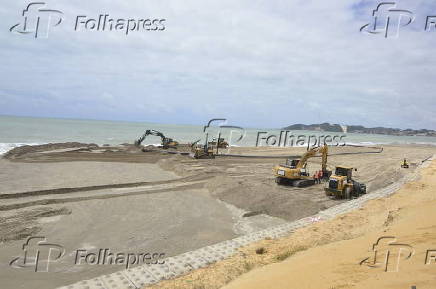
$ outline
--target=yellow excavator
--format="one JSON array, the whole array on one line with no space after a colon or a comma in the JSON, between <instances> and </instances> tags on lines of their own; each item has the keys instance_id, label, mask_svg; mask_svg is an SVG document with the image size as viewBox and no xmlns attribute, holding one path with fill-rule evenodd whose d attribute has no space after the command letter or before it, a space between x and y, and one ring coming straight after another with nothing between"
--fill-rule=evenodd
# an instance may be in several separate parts
<instances>
[{"instance_id":1,"label":"yellow excavator","mask_svg":"<svg viewBox=\"0 0 436 289\"><path fill-rule=\"evenodd\" d=\"M327 169L327 165L328 147L329 146L325 145L321 147L315 147L309 150L304 154L302 155L301 159L287 159L286 164L278 165L273 168L273 172L276 178L276 184L290 184L295 187L304 187L309 186L315 184L315 180L309 173L306 168L308 159L320 153L322 157L322 162L321 166L322 168L323 176L326 177L330 176L330 173Z\"/></svg>"},{"instance_id":2,"label":"yellow excavator","mask_svg":"<svg viewBox=\"0 0 436 289\"><path fill-rule=\"evenodd\" d=\"M135 146L139 147L146 137L150 135L157 136L161 138L161 142L162 148L166 149L171 148L176 148L179 144L178 142L173 140L172 138L168 138L163 135L164 134L160 132L155 130L146 130L144 134L137 140L134 142Z\"/></svg>"},{"instance_id":3,"label":"yellow excavator","mask_svg":"<svg viewBox=\"0 0 436 289\"><path fill-rule=\"evenodd\" d=\"M349 167L341 166L337 166L334 174L330 177L328 182L326 183L325 192L327 196L332 196L336 198L345 199L350 199L353 197L357 197L361 195L366 193L366 185L362 183L356 181L352 178L352 174L353 168ZM356 171L358 169L353 169Z\"/></svg>"}]
</instances>

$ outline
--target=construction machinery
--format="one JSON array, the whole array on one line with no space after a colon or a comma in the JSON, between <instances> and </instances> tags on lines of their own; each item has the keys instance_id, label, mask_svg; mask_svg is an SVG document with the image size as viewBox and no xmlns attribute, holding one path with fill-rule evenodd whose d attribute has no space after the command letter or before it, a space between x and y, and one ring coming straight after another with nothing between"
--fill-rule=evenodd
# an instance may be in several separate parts
<instances>
[{"instance_id":1,"label":"construction machinery","mask_svg":"<svg viewBox=\"0 0 436 289\"><path fill-rule=\"evenodd\" d=\"M309 173L306 168L308 159L320 153L322 157L322 162L321 166L324 177L328 177L330 173L327 169L328 146L326 145L320 147L315 147L309 150L304 154L302 155L301 159L287 159L286 164L278 165L273 168L273 172L276 178L276 183L281 184L290 184L295 187L304 187L309 186L315 184L315 180Z\"/></svg>"},{"instance_id":2,"label":"construction machinery","mask_svg":"<svg viewBox=\"0 0 436 289\"><path fill-rule=\"evenodd\" d=\"M409 168L409 164L405 158L401 164L401 168Z\"/></svg>"},{"instance_id":3,"label":"construction machinery","mask_svg":"<svg viewBox=\"0 0 436 289\"><path fill-rule=\"evenodd\" d=\"M366 185L362 183L356 181L352 178L352 174L353 168L349 167L341 166L337 166L334 174L330 176L329 181L326 183L325 192L327 196L332 196L336 198L345 199L350 199L353 197L357 197L361 195L366 193ZM356 171L358 169L353 169Z\"/></svg>"},{"instance_id":4,"label":"construction machinery","mask_svg":"<svg viewBox=\"0 0 436 289\"><path fill-rule=\"evenodd\" d=\"M138 139L135 142L135 146L138 146L138 148L148 135L157 136L161 138L161 142L162 148L166 149L171 148L176 148L179 143L171 138L168 138L164 136L164 134L158 131L154 130L146 130L144 134Z\"/></svg>"},{"instance_id":5,"label":"construction machinery","mask_svg":"<svg viewBox=\"0 0 436 289\"><path fill-rule=\"evenodd\" d=\"M209 121L208 125L203 127L203 131L205 134L205 141L203 145L199 144L200 140L198 140L191 144L191 151L190 156L197 159L211 159L215 158L215 155L218 154L219 148L227 148L229 145L219 134L217 139L215 138L210 142L208 141L209 137L209 134L206 128L210 127L211 122L219 120L221 121L225 121L225 119L214 119Z\"/></svg>"},{"instance_id":6,"label":"construction machinery","mask_svg":"<svg viewBox=\"0 0 436 289\"><path fill-rule=\"evenodd\" d=\"M218 138L218 143L215 138L210 142L209 141L209 146L217 146L219 148L228 148L229 146L228 142L223 139L225 138Z\"/></svg>"},{"instance_id":7,"label":"construction machinery","mask_svg":"<svg viewBox=\"0 0 436 289\"><path fill-rule=\"evenodd\" d=\"M198 144L200 140L197 140L191 144L191 151L190 156L196 159L211 159L215 158L214 150L213 146L210 146L206 141L206 144L202 145Z\"/></svg>"}]
</instances>

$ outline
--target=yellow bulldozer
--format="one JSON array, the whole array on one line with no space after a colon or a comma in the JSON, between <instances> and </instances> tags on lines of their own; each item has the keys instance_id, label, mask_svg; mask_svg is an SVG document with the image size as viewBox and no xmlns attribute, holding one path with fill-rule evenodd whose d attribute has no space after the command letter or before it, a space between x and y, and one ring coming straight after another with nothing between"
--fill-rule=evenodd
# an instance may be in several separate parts
<instances>
[{"instance_id":1,"label":"yellow bulldozer","mask_svg":"<svg viewBox=\"0 0 436 289\"><path fill-rule=\"evenodd\" d=\"M322 164L321 164L323 175L324 177L328 177L330 173L327 169L328 146L326 145L320 147L315 147L309 150L304 154L302 155L301 159L287 159L285 164L278 165L273 168L273 172L276 178L276 184L289 184L295 187L304 187L309 186L315 184L315 180L309 173L306 168L308 159L320 153L322 157Z\"/></svg>"},{"instance_id":2,"label":"yellow bulldozer","mask_svg":"<svg viewBox=\"0 0 436 289\"><path fill-rule=\"evenodd\" d=\"M336 198L345 199L350 199L361 195L366 193L366 185L362 183L355 181L352 177L353 168L349 167L341 166L337 166L334 174L330 176L329 181L326 183L325 192L327 196L332 196ZM358 169L353 169L356 171Z\"/></svg>"},{"instance_id":3,"label":"yellow bulldozer","mask_svg":"<svg viewBox=\"0 0 436 289\"><path fill-rule=\"evenodd\" d=\"M208 144L209 143L202 145L197 143L201 140L197 140L197 141L192 143L191 146L191 151L190 155L192 158L199 159L211 159L215 158L214 149L214 147Z\"/></svg>"}]
</instances>

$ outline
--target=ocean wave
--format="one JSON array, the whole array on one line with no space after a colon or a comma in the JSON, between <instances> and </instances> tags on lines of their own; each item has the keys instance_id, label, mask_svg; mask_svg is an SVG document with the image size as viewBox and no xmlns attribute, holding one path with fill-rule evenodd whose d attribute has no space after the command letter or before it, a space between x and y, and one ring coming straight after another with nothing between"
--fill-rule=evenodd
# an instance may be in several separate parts
<instances>
[{"instance_id":1,"label":"ocean wave","mask_svg":"<svg viewBox=\"0 0 436 289\"><path fill-rule=\"evenodd\" d=\"M39 145L42 143L0 143L0 155L2 155L13 149L17 147L28 145Z\"/></svg>"},{"instance_id":2,"label":"ocean wave","mask_svg":"<svg viewBox=\"0 0 436 289\"><path fill-rule=\"evenodd\" d=\"M346 142L346 145L355 146L369 146L380 145L387 144L389 143L383 142L373 142L367 141L363 141L361 142Z\"/></svg>"}]
</instances>

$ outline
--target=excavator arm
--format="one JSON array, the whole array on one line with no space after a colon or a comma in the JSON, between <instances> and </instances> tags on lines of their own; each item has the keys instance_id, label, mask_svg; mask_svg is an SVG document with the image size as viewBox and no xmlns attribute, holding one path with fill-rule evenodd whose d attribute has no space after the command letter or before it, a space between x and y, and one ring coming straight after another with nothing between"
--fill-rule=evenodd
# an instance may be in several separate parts
<instances>
[{"instance_id":1,"label":"excavator arm","mask_svg":"<svg viewBox=\"0 0 436 289\"><path fill-rule=\"evenodd\" d=\"M147 136L150 135L157 136L161 138L161 142L162 146L166 147L170 144L172 143L176 145L177 144L178 144L177 142L173 141L173 139L165 137L161 132L154 130L146 130L144 134L138 139L135 142L135 146L140 146Z\"/></svg>"},{"instance_id":2,"label":"excavator arm","mask_svg":"<svg viewBox=\"0 0 436 289\"><path fill-rule=\"evenodd\" d=\"M139 139L135 140L134 145L135 143L135 146L139 147L146 137L150 134L150 130L147 130Z\"/></svg>"},{"instance_id":3,"label":"excavator arm","mask_svg":"<svg viewBox=\"0 0 436 289\"><path fill-rule=\"evenodd\" d=\"M321 150L322 158L322 172L325 173L327 172L327 166L328 150L328 146L326 145L324 145Z\"/></svg>"},{"instance_id":4,"label":"excavator arm","mask_svg":"<svg viewBox=\"0 0 436 289\"><path fill-rule=\"evenodd\" d=\"M319 153L322 155L322 168L323 172L325 172L327 168L327 163L328 147L329 146L325 145L321 147L316 147L311 149L304 154L301 158L296 167L298 169L303 169L306 164L308 160L309 159Z\"/></svg>"}]
</instances>

